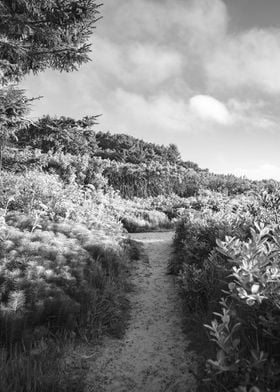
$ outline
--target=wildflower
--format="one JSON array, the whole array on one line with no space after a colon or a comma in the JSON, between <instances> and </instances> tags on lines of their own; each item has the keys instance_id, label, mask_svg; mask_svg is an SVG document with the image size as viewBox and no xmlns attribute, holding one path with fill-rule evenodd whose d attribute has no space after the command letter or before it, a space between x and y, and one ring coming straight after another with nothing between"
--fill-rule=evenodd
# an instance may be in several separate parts
<instances>
[{"instance_id":1,"label":"wildflower","mask_svg":"<svg viewBox=\"0 0 280 392\"><path fill-rule=\"evenodd\" d=\"M260 285L255 283L255 284L252 285L251 290L252 294L257 294L260 288Z\"/></svg>"}]
</instances>

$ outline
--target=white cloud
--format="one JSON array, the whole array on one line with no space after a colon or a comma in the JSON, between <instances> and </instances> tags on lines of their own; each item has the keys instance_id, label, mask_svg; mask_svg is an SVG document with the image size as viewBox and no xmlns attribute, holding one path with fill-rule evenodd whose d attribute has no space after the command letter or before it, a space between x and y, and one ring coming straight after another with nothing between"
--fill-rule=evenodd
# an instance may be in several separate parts
<instances>
[{"instance_id":1,"label":"white cloud","mask_svg":"<svg viewBox=\"0 0 280 392\"><path fill-rule=\"evenodd\" d=\"M196 95L190 99L190 111L195 114L200 118L204 120L212 120L218 123L225 125L229 125L232 121L231 116L227 108L223 103L212 97L207 95Z\"/></svg>"},{"instance_id":2,"label":"white cloud","mask_svg":"<svg viewBox=\"0 0 280 392\"><path fill-rule=\"evenodd\" d=\"M180 37L183 42L189 42L191 50L198 53L203 54L206 52L212 52L213 48L219 44L220 40L222 40L226 33L228 20L227 9L223 1L219 0L194 0L190 2L187 2L184 10L177 17L177 21L179 21L180 27Z\"/></svg>"},{"instance_id":3,"label":"white cloud","mask_svg":"<svg viewBox=\"0 0 280 392\"><path fill-rule=\"evenodd\" d=\"M114 127L116 130L116 124L118 124L118 129L124 131L131 132L142 135L145 133L150 134L154 132L172 134L187 131L189 127L189 120L188 105L182 100L175 100L166 95L160 95L147 98L143 96L120 89L118 89L114 94L111 99L110 109L108 114L103 119L103 124L110 128Z\"/></svg>"},{"instance_id":4,"label":"white cloud","mask_svg":"<svg viewBox=\"0 0 280 392\"><path fill-rule=\"evenodd\" d=\"M96 37L94 43L95 49L100 55L96 59L92 68L92 73L94 72L102 78L104 83L110 85L111 89L115 85L130 86L130 88L138 89L152 88L164 82L173 77L179 77L182 70L182 58L180 54L174 50L152 43L146 44L137 42L133 44L122 45L118 45L107 39Z\"/></svg>"},{"instance_id":5,"label":"white cloud","mask_svg":"<svg viewBox=\"0 0 280 392\"><path fill-rule=\"evenodd\" d=\"M106 113L102 118L102 127L119 131L131 133L135 135L143 135L149 139L151 134L164 135L170 135L176 143L176 135L183 134L198 135L219 132L222 126L230 126L232 121L231 115L224 104L212 97L200 95L195 96L190 99L173 98L168 94L164 93L152 96L147 96L131 92L120 88L111 95L110 100L106 102Z\"/></svg>"},{"instance_id":6,"label":"white cloud","mask_svg":"<svg viewBox=\"0 0 280 392\"><path fill-rule=\"evenodd\" d=\"M218 37L224 36L228 19L226 6L222 0L191 0L187 1L173 0L162 0L158 1L146 0L119 0L117 8L115 5L115 0L108 0L105 5L104 8L110 20L110 27L108 32L108 25L106 33L109 34L112 41L120 43L127 41L149 42L155 40L162 44L167 44L175 46L189 44L194 50L199 50L202 45L205 49L210 46L207 43L216 41Z\"/></svg>"},{"instance_id":7,"label":"white cloud","mask_svg":"<svg viewBox=\"0 0 280 392\"><path fill-rule=\"evenodd\" d=\"M270 94L278 94L280 91L280 30L258 30L254 29L240 34L236 36L225 36L223 44L219 45L211 55L205 61L205 67L210 86L222 89L229 88L233 89L243 87L253 87Z\"/></svg>"},{"instance_id":8,"label":"white cloud","mask_svg":"<svg viewBox=\"0 0 280 392\"><path fill-rule=\"evenodd\" d=\"M268 110L268 105L265 101L261 100L254 101L246 100L244 101L232 98L227 102L227 106L231 113L233 121L240 128L244 130L248 129L254 132L258 129L259 130L264 130L267 132L274 132L278 127L278 122L276 117L266 113L270 110Z\"/></svg>"},{"instance_id":9,"label":"white cloud","mask_svg":"<svg viewBox=\"0 0 280 392\"><path fill-rule=\"evenodd\" d=\"M159 84L173 76L179 77L182 69L182 58L177 52L162 48L149 44L144 45L138 43L130 48L128 52L128 57L131 64L130 77L138 82L153 85Z\"/></svg>"},{"instance_id":10,"label":"white cloud","mask_svg":"<svg viewBox=\"0 0 280 392\"><path fill-rule=\"evenodd\" d=\"M254 180L271 179L277 180L280 181L280 166L278 165L273 164L269 163L262 163L257 166L253 168L246 168L248 169L243 168L239 168L235 170L235 174L240 175L245 175L249 178Z\"/></svg>"}]
</instances>

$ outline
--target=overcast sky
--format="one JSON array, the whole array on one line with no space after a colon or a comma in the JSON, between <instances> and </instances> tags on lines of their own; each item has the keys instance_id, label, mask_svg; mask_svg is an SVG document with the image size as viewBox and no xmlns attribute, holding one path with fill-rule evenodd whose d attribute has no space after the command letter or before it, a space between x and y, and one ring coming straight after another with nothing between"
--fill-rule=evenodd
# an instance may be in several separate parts
<instances>
[{"instance_id":1,"label":"overcast sky","mask_svg":"<svg viewBox=\"0 0 280 392\"><path fill-rule=\"evenodd\" d=\"M51 71L27 78L23 84L30 96L44 95L43 99L34 105L33 117L45 114L63 115L79 118L85 115L102 114L96 129L116 133L126 133L145 140L163 144L176 143L184 159L196 162L201 167L219 173L232 173L253 178L274 178L280 180L280 0L105 0L101 10L103 18L98 24L93 37L92 62L82 66L78 72L67 74Z\"/></svg>"}]
</instances>

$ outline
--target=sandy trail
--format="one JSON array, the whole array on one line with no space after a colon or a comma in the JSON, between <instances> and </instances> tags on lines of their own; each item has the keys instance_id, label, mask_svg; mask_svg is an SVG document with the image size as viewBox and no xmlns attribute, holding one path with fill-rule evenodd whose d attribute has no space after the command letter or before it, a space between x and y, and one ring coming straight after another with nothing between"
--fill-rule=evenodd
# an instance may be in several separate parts
<instances>
[{"instance_id":1,"label":"sandy trail","mask_svg":"<svg viewBox=\"0 0 280 392\"><path fill-rule=\"evenodd\" d=\"M189 372L190 368L194 369L195 355L188 351L188 342L181 328L181 321L182 313L180 300L176 291L172 276L166 274L168 260L170 256L173 232L155 232L153 233L139 233L131 235L132 239L142 242L146 256L140 261L133 278L134 290L130 296L132 310L129 326L123 340L108 339L105 343L89 370L87 382L87 392L190 392L195 391L195 384L193 376Z\"/></svg>"}]
</instances>

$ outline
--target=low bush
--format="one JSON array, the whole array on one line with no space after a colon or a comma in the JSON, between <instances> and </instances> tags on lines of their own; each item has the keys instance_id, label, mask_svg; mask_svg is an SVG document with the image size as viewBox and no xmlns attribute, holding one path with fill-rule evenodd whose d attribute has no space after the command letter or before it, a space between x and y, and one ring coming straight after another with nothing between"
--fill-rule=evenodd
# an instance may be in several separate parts
<instances>
[{"instance_id":1,"label":"low bush","mask_svg":"<svg viewBox=\"0 0 280 392\"><path fill-rule=\"evenodd\" d=\"M125 260L120 247L116 241L110 240L98 231L91 231L84 225L72 223L55 224L47 221L42 221L39 228L29 231L26 223L24 232L21 228L8 225L2 226L0 233L1 253L0 286L1 290L0 341L4 345L12 346L16 342L21 342L26 345L31 336L36 336L36 331L43 326L52 332L63 331L72 331L78 334L92 335L104 331L118 335L121 329L120 325L123 317L121 310L125 305L124 295L125 283L122 272L125 268ZM7 223L13 223L7 216Z\"/></svg>"},{"instance_id":2,"label":"low bush","mask_svg":"<svg viewBox=\"0 0 280 392\"><path fill-rule=\"evenodd\" d=\"M218 241L218 251L227 257L232 266L231 273L231 281L228 286L228 292L226 297L220 301L222 313L214 313L219 317L206 326L217 348L216 358L207 361L208 380L203 387L210 391L221 391L225 390L242 392L247 391L265 392L269 391L278 392L280 387L280 359L279 355L280 345L279 323L280 319L280 271L279 267L280 247L280 232L279 227L271 226L257 225L251 231L251 238L247 241L241 241L237 238L228 238L224 241Z\"/></svg>"},{"instance_id":3,"label":"low bush","mask_svg":"<svg viewBox=\"0 0 280 392\"><path fill-rule=\"evenodd\" d=\"M257 195L243 196L232 198L219 197L217 204L209 201L209 194L205 200L199 196L190 200L191 205L177 226L174 241L174 257L170 266L170 271L177 274L181 293L184 298L188 315L196 324L196 339L205 341L206 331L213 344L199 352L204 355L205 366L199 375L198 391L259 392L278 392L280 387L280 337L279 333L280 307L279 283L280 279L279 261L280 257L279 196L265 191L260 191ZM263 223L257 224L258 219ZM213 313L216 317L212 321ZM202 328L203 323L206 328Z\"/></svg>"},{"instance_id":4,"label":"low bush","mask_svg":"<svg viewBox=\"0 0 280 392\"><path fill-rule=\"evenodd\" d=\"M98 190L93 186L81 187L75 182L67 184L63 183L57 175L44 173L40 171L31 171L26 173L16 174L5 171L1 173L0 204L0 211L2 208L3 214L7 211L16 211L24 213L29 219L33 219L34 228L40 219L46 219L55 222L60 222L69 220L84 224L89 228L100 229L115 236L121 236L123 229L116 212L114 208L114 200L116 193L112 190L105 193L102 189Z\"/></svg>"},{"instance_id":5,"label":"low bush","mask_svg":"<svg viewBox=\"0 0 280 392\"><path fill-rule=\"evenodd\" d=\"M164 228L169 228L173 226L167 215L162 212L154 210L148 210L142 209L144 210L138 209L139 210L133 209L135 210L126 210L123 217L121 221L128 232L148 231L161 229Z\"/></svg>"},{"instance_id":6,"label":"low bush","mask_svg":"<svg viewBox=\"0 0 280 392\"><path fill-rule=\"evenodd\" d=\"M73 374L72 369L65 368L64 359L64 343L80 338L94 340L105 334L118 337L124 333L129 307L126 294L130 287L128 280L128 260L137 258L139 251L126 240L110 231L90 228L83 224L73 221L53 222L46 216L40 216L34 224L34 216L29 216L17 211L11 211L1 216L0 225L0 390L18 392L83 391L83 372L81 368Z\"/></svg>"},{"instance_id":7,"label":"low bush","mask_svg":"<svg viewBox=\"0 0 280 392\"><path fill-rule=\"evenodd\" d=\"M225 211L215 212L208 209L201 211L196 211L191 209L186 211L184 217L177 223L174 239L174 244L175 252L170 264L170 272L177 274L182 270L184 264L195 264L199 269L207 259L210 253L215 247L217 238L223 240L225 236L237 234L242 238L247 238L249 234L249 230L252 223L252 217L248 214L242 214L231 212L229 213Z\"/></svg>"},{"instance_id":8,"label":"low bush","mask_svg":"<svg viewBox=\"0 0 280 392\"><path fill-rule=\"evenodd\" d=\"M63 342L78 338L95 339L105 334L119 337L124 331L128 314L128 304L126 293L130 286L128 282L128 260L137 257L137 251L123 238L124 232L117 206L121 199L116 192L109 188L105 190L94 186L81 187L75 181L64 183L56 174L47 174L39 170L23 173L1 172L0 203L0 329L0 390L21 392L60 391L82 391L81 368L73 380L63 364ZM50 353L47 348L56 346L52 343L58 340L62 342L59 351L53 348Z\"/></svg>"}]
</instances>

